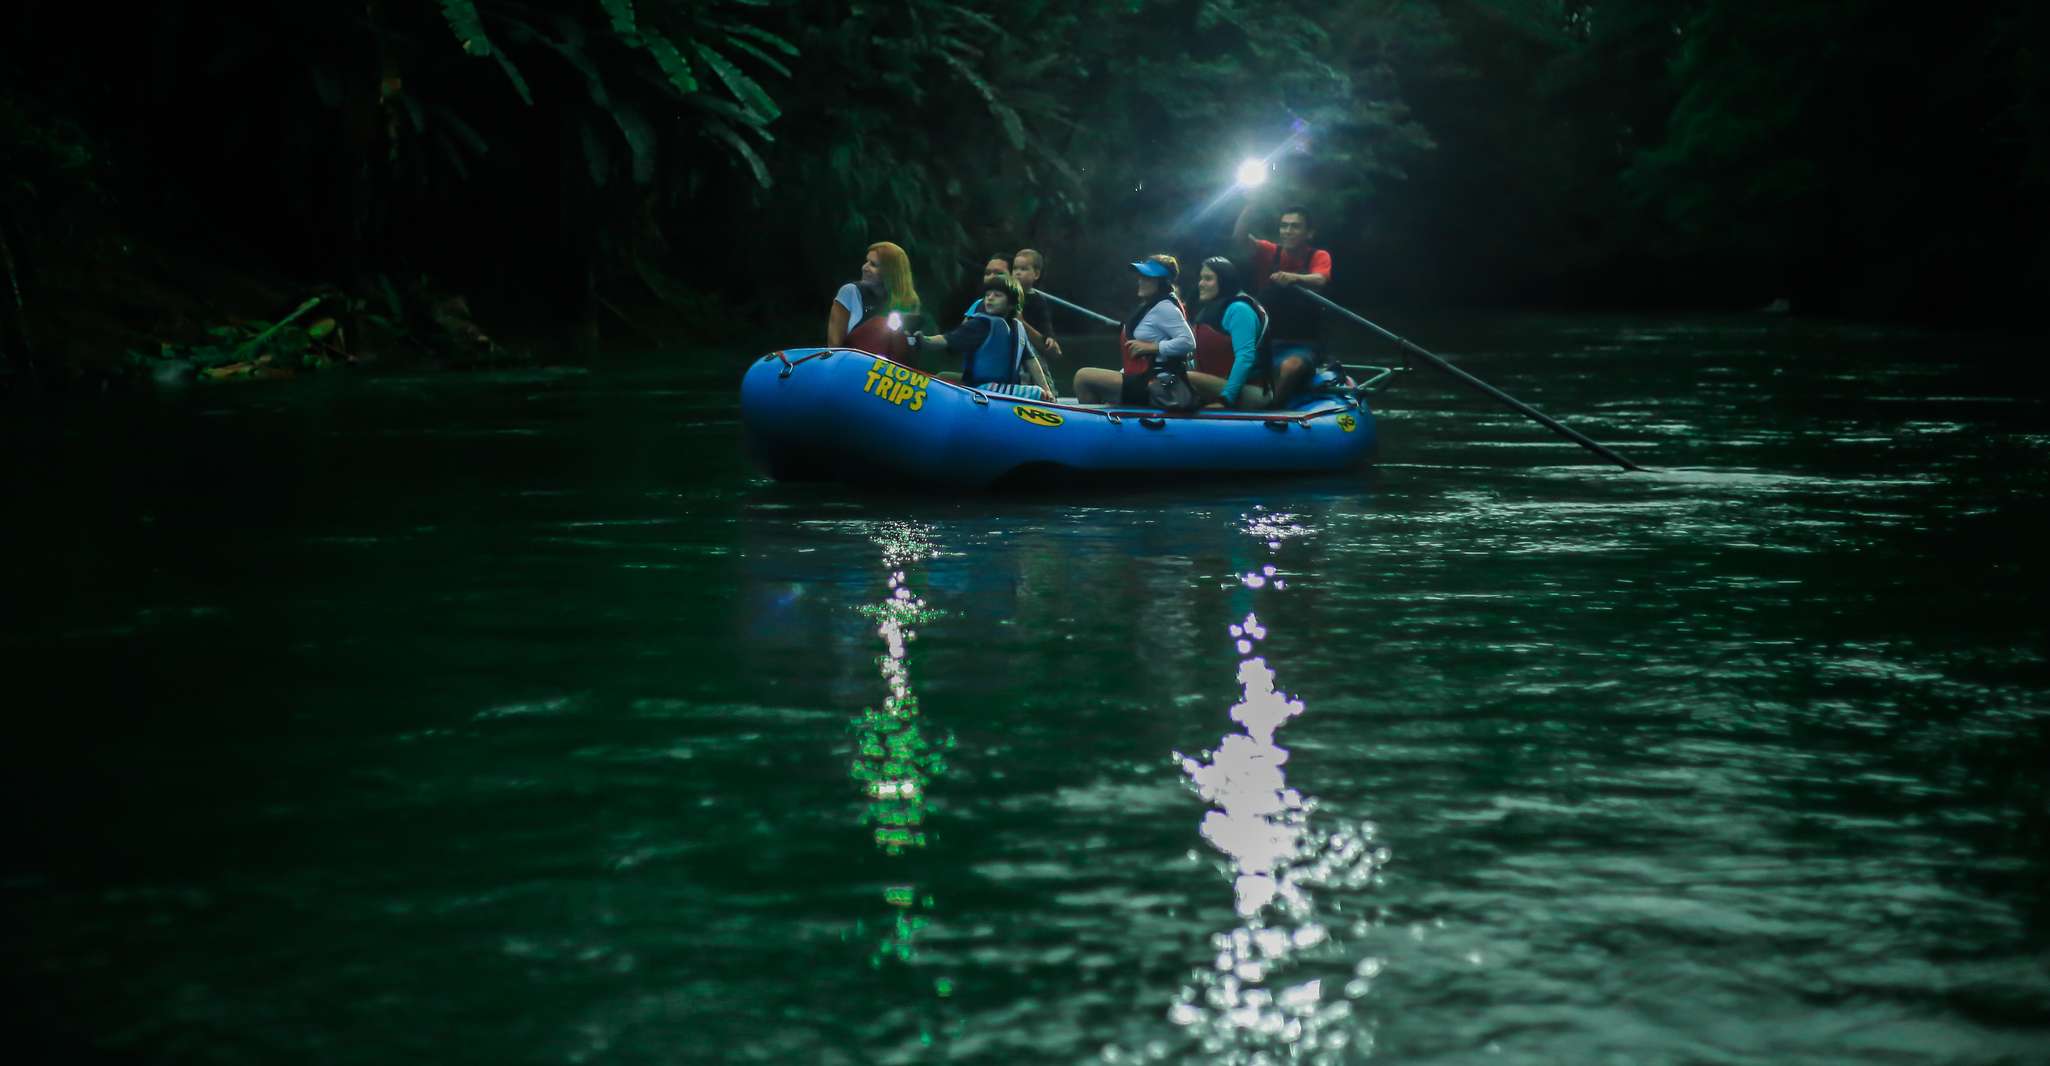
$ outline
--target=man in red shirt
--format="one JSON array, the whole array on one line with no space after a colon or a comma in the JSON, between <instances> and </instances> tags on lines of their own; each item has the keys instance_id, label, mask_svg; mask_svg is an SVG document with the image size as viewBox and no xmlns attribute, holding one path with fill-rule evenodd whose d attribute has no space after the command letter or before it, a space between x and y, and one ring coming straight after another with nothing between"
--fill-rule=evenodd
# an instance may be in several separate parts
<instances>
[{"instance_id":1,"label":"man in red shirt","mask_svg":"<svg viewBox=\"0 0 2050 1066\"><path fill-rule=\"evenodd\" d=\"M1308 209L1293 205L1279 214L1278 244L1251 235L1251 226L1256 207L1249 202L1236 221L1233 238L1248 269L1247 278L1256 282L1256 297L1268 312L1275 385L1274 406L1279 406L1303 387L1319 362L1321 343L1321 308L1301 295L1300 290L1321 290L1328 285L1332 269L1330 253L1312 245L1314 230Z\"/></svg>"}]
</instances>

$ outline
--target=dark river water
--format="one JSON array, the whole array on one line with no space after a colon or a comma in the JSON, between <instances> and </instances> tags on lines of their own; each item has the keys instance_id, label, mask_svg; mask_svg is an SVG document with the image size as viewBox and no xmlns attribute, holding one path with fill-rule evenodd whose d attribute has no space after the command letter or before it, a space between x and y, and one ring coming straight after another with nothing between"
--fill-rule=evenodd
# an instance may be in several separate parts
<instances>
[{"instance_id":1,"label":"dark river water","mask_svg":"<svg viewBox=\"0 0 2050 1066\"><path fill-rule=\"evenodd\" d=\"M745 352L622 359L596 371L348 376L76 401L6 414L4 778L12 828L0 867L10 1047L50 1061L248 1063L1282 1063L2039 1063L2050 1061L2050 567L2050 408L2001 376L2022 355L2014 342L1761 318L1493 318L1405 331L1656 470L1625 475L1419 370L1380 398L1381 463L1347 476L963 499L770 484L743 463L734 398Z\"/></svg>"}]
</instances>

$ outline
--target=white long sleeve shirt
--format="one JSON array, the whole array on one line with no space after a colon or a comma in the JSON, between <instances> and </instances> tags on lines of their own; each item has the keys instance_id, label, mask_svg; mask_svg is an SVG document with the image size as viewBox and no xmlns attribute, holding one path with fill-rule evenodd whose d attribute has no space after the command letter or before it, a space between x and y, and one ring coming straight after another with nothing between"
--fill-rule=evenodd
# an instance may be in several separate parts
<instances>
[{"instance_id":1,"label":"white long sleeve shirt","mask_svg":"<svg viewBox=\"0 0 2050 1066\"><path fill-rule=\"evenodd\" d=\"M1171 300L1161 300L1148 311L1132 334L1131 339L1157 342L1161 348L1154 358L1156 363L1176 359L1187 359L1195 350L1195 338L1183 311Z\"/></svg>"}]
</instances>

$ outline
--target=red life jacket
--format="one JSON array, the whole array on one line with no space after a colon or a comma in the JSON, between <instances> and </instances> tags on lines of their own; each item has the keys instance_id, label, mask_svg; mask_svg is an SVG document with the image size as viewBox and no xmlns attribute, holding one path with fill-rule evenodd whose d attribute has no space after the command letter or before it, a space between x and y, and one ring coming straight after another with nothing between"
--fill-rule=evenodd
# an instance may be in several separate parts
<instances>
[{"instance_id":1,"label":"red life jacket","mask_svg":"<svg viewBox=\"0 0 2050 1066\"><path fill-rule=\"evenodd\" d=\"M1119 350L1122 361L1122 372L1127 375L1143 375L1153 366L1153 357L1151 353L1132 355L1127 346L1130 339L1128 330L1121 326L1119 341Z\"/></svg>"},{"instance_id":2,"label":"red life jacket","mask_svg":"<svg viewBox=\"0 0 2050 1066\"><path fill-rule=\"evenodd\" d=\"M1192 324L1196 344L1193 367L1196 371L1220 377L1229 377L1235 358L1232 339L1228 334L1205 323Z\"/></svg>"},{"instance_id":3,"label":"red life jacket","mask_svg":"<svg viewBox=\"0 0 2050 1066\"><path fill-rule=\"evenodd\" d=\"M1233 338L1221 328L1222 320L1220 315L1218 326L1211 325L1206 321L1207 313L1190 320L1196 343L1192 369L1225 378L1230 376L1236 357ZM1259 361L1255 368L1255 375L1264 374L1267 355L1266 335L1268 327L1266 312L1257 302L1242 293L1234 296L1226 303L1244 301L1261 317L1260 336L1256 343Z\"/></svg>"},{"instance_id":4,"label":"red life jacket","mask_svg":"<svg viewBox=\"0 0 2050 1066\"><path fill-rule=\"evenodd\" d=\"M902 356L908 352L901 330L889 330L886 315L873 315L860 322L845 335L841 346L900 361Z\"/></svg>"}]
</instances>

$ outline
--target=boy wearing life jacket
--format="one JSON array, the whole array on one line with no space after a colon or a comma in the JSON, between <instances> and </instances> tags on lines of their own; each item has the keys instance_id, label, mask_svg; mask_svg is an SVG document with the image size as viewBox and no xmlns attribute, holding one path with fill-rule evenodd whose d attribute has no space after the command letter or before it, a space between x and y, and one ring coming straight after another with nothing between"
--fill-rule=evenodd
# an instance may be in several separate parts
<instances>
[{"instance_id":1,"label":"boy wearing life jacket","mask_svg":"<svg viewBox=\"0 0 2050 1066\"><path fill-rule=\"evenodd\" d=\"M1037 399L1041 391L1048 400L1054 396L1051 386L1025 359L1025 337L1016 316L1023 292L1009 274L1000 274L985 283L982 297L958 327L939 335L910 334L906 340L913 351L928 350L960 352L965 362L957 378L963 383L983 391Z\"/></svg>"},{"instance_id":2,"label":"boy wearing life jacket","mask_svg":"<svg viewBox=\"0 0 2050 1066\"><path fill-rule=\"evenodd\" d=\"M1023 327L1031 352L1060 356L1060 347L1051 334L1050 304L1032 289L1041 273L1044 261L1035 249L1023 249L1009 261L1002 255L992 255L985 264L983 279L985 285L1006 274L1019 283L1022 295L1015 318ZM979 298L966 310L965 315L975 315L982 309L983 301ZM1054 398L1049 389L1048 398Z\"/></svg>"}]
</instances>

